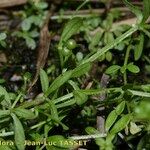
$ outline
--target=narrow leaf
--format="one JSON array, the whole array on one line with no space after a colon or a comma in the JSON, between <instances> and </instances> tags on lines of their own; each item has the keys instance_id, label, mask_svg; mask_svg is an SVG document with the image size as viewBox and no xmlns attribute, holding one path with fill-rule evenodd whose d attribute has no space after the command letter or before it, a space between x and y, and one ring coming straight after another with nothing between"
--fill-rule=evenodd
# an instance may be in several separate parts
<instances>
[{"instance_id":1,"label":"narrow leaf","mask_svg":"<svg viewBox=\"0 0 150 150\"><path fill-rule=\"evenodd\" d=\"M20 121L15 114L12 113L11 115L13 119L14 125L15 139L15 143L18 149L19 150L25 150L25 144L24 146L25 139L25 135L23 127Z\"/></svg>"},{"instance_id":2,"label":"narrow leaf","mask_svg":"<svg viewBox=\"0 0 150 150\"><path fill-rule=\"evenodd\" d=\"M71 71L67 71L56 78L52 83L48 89L46 93L47 96L52 93L52 92L56 90L71 78L72 73L72 69Z\"/></svg>"},{"instance_id":3,"label":"narrow leaf","mask_svg":"<svg viewBox=\"0 0 150 150\"><path fill-rule=\"evenodd\" d=\"M139 67L135 65L132 63L131 63L127 65L127 69L131 72L133 73L137 73L141 71L140 70Z\"/></svg>"},{"instance_id":4,"label":"narrow leaf","mask_svg":"<svg viewBox=\"0 0 150 150\"><path fill-rule=\"evenodd\" d=\"M78 90L81 91L83 93L87 95L95 95L104 93L108 90L102 89L84 89L86 90L82 89L84 90Z\"/></svg>"},{"instance_id":5,"label":"narrow leaf","mask_svg":"<svg viewBox=\"0 0 150 150\"><path fill-rule=\"evenodd\" d=\"M40 78L41 82L42 90L44 93L48 90L49 84L48 76L47 76L46 72L42 69L40 69Z\"/></svg>"},{"instance_id":6,"label":"narrow leaf","mask_svg":"<svg viewBox=\"0 0 150 150\"><path fill-rule=\"evenodd\" d=\"M16 108L15 110L14 108L14 113L18 116L22 118L29 119L34 119L35 118L35 114L30 110L25 109L21 108Z\"/></svg>"},{"instance_id":7,"label":"narrow leaf","mask_svg":"<svg viewBox=\"0 0 150 150\"><path fill-rule=\"evenodd\" d=\"M109 74L116 73L121 67L117 65L112 65L114 66L111 66L108 68L107 69L105 72L107 74Z\"/></svg>"},{"instance_id":8,"label":"narrow leaf","mask_svg":"<svg viewBox=\"0 0 150 150\"><path fill-rule=\"evenodd\" d=\"M63 103L57 104L56 107L58 108L62 108L74 105L76 102L76 100L75 99L71 99L71 100L66 101Z\"/></svg>"},{"instance_id":9,"label":"narrow leaf","mask_svg":"<svg viewBox=\"0 0 150 150\"><path fill-rule=\"evenodd\" d=\"M141 33L138 40L138 43L135 47L134 53L134 57L136 61L139 60L140 56L141 57L143 49L144 43L144 35Z\"/></svg>"},{"instance_id":10,"label":"narrow leaf","mask_svg":"<svg viewBox=\"0 0 150 150\"><path fill-rule=\"evenodd\" d=\"M90 134L88 135L93 134L100 134L100 132L93 127L86 127L85 132L86 130L86 133Z\"/></svg>"},{"instance_id":11,"label":"narrow leaf","mask_svg":"<svg viewBox=\"0 0 150 150\"><path fill-rule=\"evenodd\" d=\"M113 110L108 116L106 120L105 127L106 132L110 131L109 130L116 120L118 116L115 110Z\"/></svg>"},{"instance_id":12,"label":"narrow leaf","mask_svg":"<svg viewBox=\"0 0 150 150\"><path fill-rule=\"evenodd\" d=\"M61 36L60 42L61 44L64 40L66 42L71 36L78 32L81 26L82 26L83 20L80 18L76 18L78 17L71 19L66 25Z\"/></svg>"},{"instance_id":13,"label":"narrow leaf","mask_svg":"<svg viewBox=\"0 0 150 150\"><path fill-rule=\"evenodd\" d=\"M118 115L120 115L123 111L125 107L125 101L122 101L116 108L115 110Z\"/></svg>"},{"instance_id":14,"label":"narrow leaf","mask_svg":"<svg viewBox=\"0 0 150 150\"><path fill-rule=\"evenodd\" d=\"M145 92L133 90L127 90L130 92L134 95L139 96L146 97L150 97L150 93L149 92Z\"/></svg>"},{"instance_id":15,"label":"narrow leaf","mask_svg":"<svg viewBox=\"0 0 150 150\"><path fill-rule=\"evenodd\" d=\"M117 121L113 127L110 132L111 134L115 134L119 132L125 128L127 126L131 119L131 114L126 114L128 115L124 115L121 119Z\"/></svg>"},{"instance_id":16,"label":"narrow leaf","mask_svg":"<svg viewBox=\"0 0 150 150\"><path fill-rule=\"evenodd\" d=\"M110 131L109 130L116 120L119 115L121 114L124 109L125 105L125 101L121 102L116 108L116 109L111 112L108 116L106 120L106 122L105 127L106 131Z\"/></svg>"},{"instance_id":17,"label":"narrow leaf","mask_svg":"<svg viewBox=\"0 0 150 150\"><path fill-rule=\"evenodd\" d=\"M0 110L0 118L2 118L8 116L10 114L10 110Z\"/></svg>"},{"instance_id":18,"label":"narrow leaf","mask_svg":"<svg viewBox=\"0 0 150 150\"><path fill-rule=\"evenodd\" d=\"M84 73L88 73L91 67L91 64L90 63L87 63L80 65L76 68L73 70L71 78L72 77L81 77L79 76L86 74Z\"/></svg>"}]
</instances>

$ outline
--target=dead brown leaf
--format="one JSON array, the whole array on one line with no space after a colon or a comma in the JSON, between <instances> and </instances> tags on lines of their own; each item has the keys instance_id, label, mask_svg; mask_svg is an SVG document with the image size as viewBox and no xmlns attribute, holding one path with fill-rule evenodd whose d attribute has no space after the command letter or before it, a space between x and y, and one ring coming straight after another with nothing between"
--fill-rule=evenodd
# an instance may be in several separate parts
<instances>
[{"instance_id":1,"label":"dead brown leaf","mask_svg":"<svg viewBox=\"0 0 150 150\"><path fill-rule=\"evenodd\" d=\"M28 0L0 0L0 8L11 7L13 6L25 4L27 1Z\"/></svg>"}]
</instances>

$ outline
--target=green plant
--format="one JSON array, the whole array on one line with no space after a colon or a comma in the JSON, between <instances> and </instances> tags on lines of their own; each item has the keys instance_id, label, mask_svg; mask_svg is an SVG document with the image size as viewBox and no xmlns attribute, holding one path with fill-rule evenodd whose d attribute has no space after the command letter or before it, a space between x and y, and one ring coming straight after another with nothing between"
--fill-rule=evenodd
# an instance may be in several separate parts
<instances>
[{"instance_id":1,"label":"green plant","mask_svg":"<svg viewBox=\"0 0 150 150\"><path fill-rule=\"evenodd\" d=\"M130 27L125 28L116 35L116 30L112 32L111 28L114 21L118 16L113 16L114 12L110 12L102 24L104 31L95 34L93 40L89 40L84 37L84 40L88 41L89 51L83 52L78 42L74 40L74 36L81 36L84 31L84 36L88 36L89 29L84 29L86 21L82 18L73 16L66 24L59 41L55 46L56 54L58 53L59 57L56 64L51 66L45 71L44 69L40 69L40 77L41 91L33 98L26 100L28 94L27 87L31 80L31 75L27 72L23 77L23 85L19 90L13 93L7 91L4 87L0 86L0 133L1 141L7 141L8 138L15 144L9 145L0 145L0 149L14 150L13 149L23 150L32 145L35 149L40 150L44 149L51 150L51 149L58 150L78 148L79 147L78 140L88 139L90 141L93 137L99 149L106 150L114 149L119 138L120 138L132 149L136 148L129 142L136 136L146 134L139 140L138 149L148 147L149 142L144 143L145 138L149 137L150 126L149 109L150 85L146 83L141 85L136 83L129 84L127 78L129 70L132 74L142 72L137 65L135 65L138 60L142 59L144 44L144 36L149 37L149 25L146 21L150 15L149 6L150 8L150 0L144 0L143 3L144 8L143 11L133 5L126 0L123 0L127 6L137 17L137 22ZM110 75L116 78L115 83L117 80L120 72L123 76L124 84L122 85L112 84L107 87L104 85L100 85L100 81L94 75L89 72L94 68L92 64L98 64L102 60L106 59L109 63L101 72ZM31 30L33 26L40 27L39 21L38 23L33 22L37 19L39 15L29 17L27 14L24 24L22 22L22 31L18 31L15 35L22 37L26 40L27 45L34 49L36 45L33 39L39 35L35 28L35 30ZM78 132L84 135L85 131L88 135L82 136L68 136L69 129L73 127L68 124L72 122L79 120L77 124L86 130ZM105 124L103 133L94 127L100 108L103 108ZM123 54L123 65L118 64L116 60L112 57L114 56L112 49L118 49L119 45L123 45L120 49ZM33 5L33 9L29 9L29 15L35 8L43 15L43 11L46 7L46 3L41 3L41 5ZM101 21L100 19L94 18L95 22L91 22L93 29L99 25ZM30 144L30 141L40 142L38 144ZM130 58L131 54L133 49L133 58ZM107 68L110 62L114 64ZM70 122L69 116L74 117ZM87 1L77 9L78 11ZM47 145L48 141L52 143L51 145ZM101 69L99 66L96 72L97 72ZM91 80L91 82L86 83L86 81ZM58 128L62 130L57 132ZM101 39L103 39L102 43L100 44ZM91 29L91 25L87 27ZM77 108L77 112L73 111ZM124 50L126 51L124 55ZM99 58L104 57L104 59Z\"/></svg>"},{"instance_id":2,"label":"green plant","mask_svg":"<svg viewBox=\"0 0 150 150\"><path fill-rule=\"evenodd\" d=\"M2 47L6 47L6 43L5 40L7 36L5 33L0 33L0 44Z\"/></svg>"},{"instance_id":3,"label":"green plant","mask_svg":"<svg viewBox=\"0 0 150 150\"><path fill-rule=\"evenodd\" d=\"M39 35L39 33L35 30L29 32L27 31L18 31L13 33L13 36L18 36L16 37L23 38L24 39L28 47L28 48L35 49L36 47L36 43L34 39L35 37L36 39Z\"/></svg>"},{"instance_id":4,"label":"green plant","mask_svg":"<svg viewBox=\"0 0 150 150\"><path fill-rule=\"evenodd\" d=\"M39 2L35 3L31 1L28 5L26 5L23 12L22 13L23 18L21 19L23 20L21 24L21 31L18 31L13 33L13 36L16 36L25 40L26 44L29 48L34 49L36 48L36 44L35 39L39 36L38 29L42 27L44 19L45 19L47 12L46 10L45 10L48 6L46 2Z\"/></svg>"}]
</instances>

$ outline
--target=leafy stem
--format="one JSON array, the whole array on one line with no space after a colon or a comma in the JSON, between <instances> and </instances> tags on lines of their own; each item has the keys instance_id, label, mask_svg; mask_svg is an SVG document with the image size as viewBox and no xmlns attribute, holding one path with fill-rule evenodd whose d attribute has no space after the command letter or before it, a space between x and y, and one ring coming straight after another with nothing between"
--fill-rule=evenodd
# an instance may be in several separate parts
<instances>
[{"instance_id":1,"label":"leafy stem","mask_svg":"<svg viewBox=\"0 0 150 150\"><path fill-rule=\"evenodd\" d=\"M80 90L81 92L87 95L96 95L101 93L106 92L108 93L112 91L117 92L121 92L121 93L123 92L122 88L118 87L114 87L116 88L99 89ZM22 108L29 108L37 106L43 103L43 107L47 106L47 103L44 103L45 102L45 99L40 98L38 99L37 99L30 101L22 103L23 104L19 107ZM66 100L72 99L71 98L74 96L72 91L71 93L69 93L56 99L52 100L54 103L55 104L66 102Z\"/></svg>"},{"instance_id":2,"label":"leafy stem","mask_svg":"<svg viewBox=\"0 0 150 150\"><path fill-rule=\"evenodd\" d=\"M119 37L117 38L112 42L101 49L97 49L99 50L94 54L88 58L82 61L81 63L83 64L88 62L92 62L99 58L101 56L108 51L117 45L125 39L131 35L138 30L138 26L136 25L133 26L133 27Z\"/></svg>"}]
</instances>

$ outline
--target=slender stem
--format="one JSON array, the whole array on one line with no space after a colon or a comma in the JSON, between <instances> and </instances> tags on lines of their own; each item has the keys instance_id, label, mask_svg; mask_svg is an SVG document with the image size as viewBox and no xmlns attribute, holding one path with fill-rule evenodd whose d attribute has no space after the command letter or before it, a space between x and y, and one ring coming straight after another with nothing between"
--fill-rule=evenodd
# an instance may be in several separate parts
<instances>
[{"instance_id":1,"label":"slender stem","mask_svg":"<svg viewBox=\"0 0 150 150\"><path fill-rule=\"evenodd\" d=\"M17 103L20 99L22 97L22 93L20 93L17 97L13 104L12 103L12 107L10 108L14 108L15 107Z\"/></svg>"},{"instance_id":2,"label":"slender stem","mask_svg":"<svg viewBox=\"0 0 150 150\"><path fill-rule=\"evenodd\" d=\"M45 148L46 146L47 145L43 145L39 150L41 150Z\"/></svg>"},{"instance_id":3,"label":"slender stem","mask_svg":"<svg viewBox=\"0 0 150 150\"><path fill-rule=\"evenodd\" d=\"M125 86L127 83L127 75L126 70L123 75L124 83Z\"/></svg>"},{"instance_id":4,"label":"slender stem","mask_svg":"<svg viewBox=\"0 0 150 150\"><path fill-rule=\"evenodd\" d=\"M11 132L0 133L0 137L4 137L14 135L14 132L13 131Z\"/></svg>"},{"instance_id":5,"label":"slender stem","mask_svg":"<svg viewBox=\"0 0 150 150\"><path fill-rule=\"evenodd\" d=\"M147 58L149 57L145 55L143 56L146 61L150 64L150 58Z\"/></svg>"},{"instance_id":6,"label":"slender stem","mask_svg":"<svg viewBox=\"0 0 150 150\"><path fill-rule=\"evenodd\" d=\"M82 64L95 61L97 59L105 53L117 45L125 39L131 35L136 31L138 30L138 26L134 25L131 29L126 32L119 37L117 38L112 42L101 49L98 49L98 51L90 57L86 59L85 59L80 63Z\"/></svg>"},{"instance_id":7,"label":"slender stem","mask_svg":"<svg viewBox=\"0 0 150 150\"><path fill-rule=\"evenodd\" d=\"M39 127L45 124L46 122L47 121L43 121L39 123L30 127L30 129L34 129Z\"/></svg>"},{"instance_id":8,"label":"slender stem","mask_svg":"<svg viewBox=\"0 0 150 150\"><path fill-rule=\"evenodd\" d=\"M129 45L127 49L124 62L124 66L126 66L128 62L129 54L130 54L131 46Z\"/></svg>"},{"instance_id":9,"label":"slender stem","mask_svg":"<svg viewBox=\"0 0 150 150\"><path fill-rule=\"evenodd\" d=\"M106 134L95 134L91 135L86 135L76 136L68 137L74 140L81 140L92 139L106 137L108 135Z\"/></svg>"},{"instance_id":10,"label":"slender stem","mask_svg":"<svg viewBox=\"0 0 150 150\"><path fill-rule=\"evenodd\" d=\"M58 48L58 50L60 61L61 68L63 69L63 64L64 62L61 50L63 50Z\"/></svg>"},{"instance_id":11,"label":"slender stem","mask_svg":"<svg viewBox=\"0 0 150 150\"><path fill-rule=\"evenodd\" d=\"M64 19L71 19L72 17L72 15L65 15L61 16L59 15L55 15L57 16L53 16L52 15L51 20ZM74 15L74 17L87 18L89 18L93 16L94 15L95 16L99 16L99 14L78 14Z\"/></svg>"},{"instance_id":12,"label":"slender stem","mask_svg":"<svg viewBox=\"0 0 150 150\"><path fill-rule=\"evenodd\" d=\"M124 80L124 84L127 84L127 75L126 68L128 63L129 53L130 55L131 46L129 45L126 52L125 57L124 64L125 70L123 76Z\"/></svg>"},{"instance_id":13,"label":"slender stem","mask_svg":"<svg viewBox=\"0 0 150 150\"><path fill-rule=\"evenodd\" d=\"M73 15L77 15L76 14L85 4L89 2L89 0L84 0L86 1L82 1L84 2L80 5L78 7L75 12L72 16L73 17L75 16Z\"/></svg>"}]
</instances>

